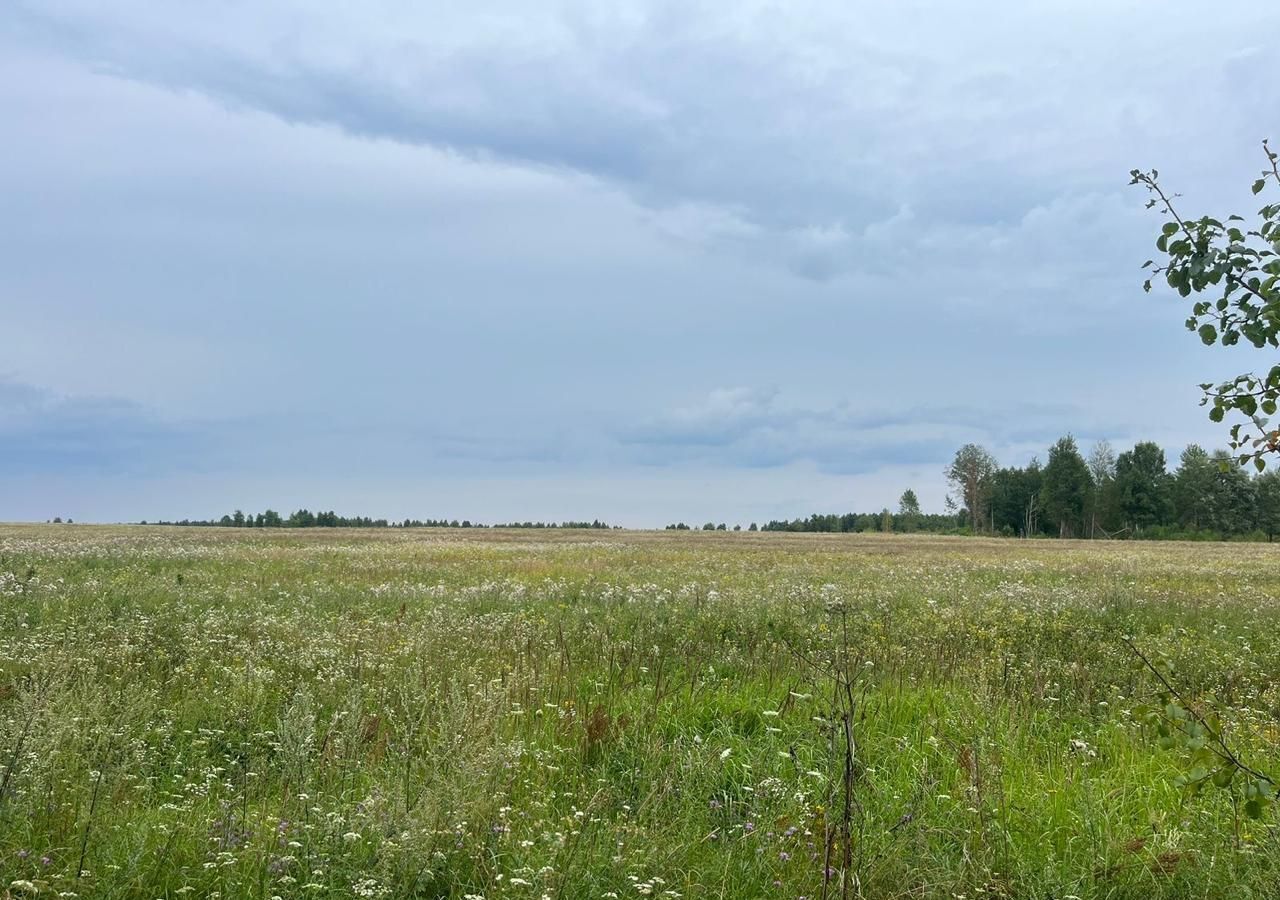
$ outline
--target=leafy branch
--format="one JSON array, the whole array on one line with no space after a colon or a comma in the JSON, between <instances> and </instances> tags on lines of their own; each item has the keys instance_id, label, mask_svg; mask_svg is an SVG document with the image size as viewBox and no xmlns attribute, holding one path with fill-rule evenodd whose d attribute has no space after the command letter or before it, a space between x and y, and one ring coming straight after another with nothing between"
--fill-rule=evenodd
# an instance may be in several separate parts
<instances>
[{"instance_id":1,"label":"leafy branch","mask_svg":"<svg viewBox=\"0 0 1280 900\"><path fill-rule=\"evenodd\" d=\"M1130 184L1142 186L1152 195L1146 204L1168 218L1155 242L1163 258L1161 265L1151 258L1142 265L1152 273L1143 286L1147 292L1159 276L1183 298L1208 292L1218 295L1216 299L1196 300L1185 323L1207 345L1235 346L1242 338L1257 348L1280 348L1280 203L1264 205L1259 211L1256 227L1248 227L1242 217L1234 214L1223 221L1206 215L1195 220L1181 215L1173 202L1181 195L1168 193L1160 184L1158 171L1133 170ZM1210 406L1209 419L1221 423L1230 412L1244 415L1254 430L1249 430L1246 423L1234 424L1231 430L1231 446L1240 465L1252 461L1259 470L1265 469L1267 456L1280 451L1280 428L1272 427L1268 419L1280 408L1280 365L1274 365L1265 375L1245 374L1219 384L1203 383L1201 406ZM1268 166L1251 186L1255 196L1272 184L1280 187L1280 156L1264 141L1262 147Z\"/></svg>"},{"instance_id":2,"label":"leafy branch","mask_svg":"<svg viewBox=\"0 0 1280 900\"><path fill-rule=\"evenodd\" d=\"M1199 704L1189 701L1172 681L1172 664L1164 657L1153 660L1143 653L1129 636L1122 639L1134 655L1138 665L1153 674L1161 686L1160 706L1140 708L1139 715L1158 731L1161 746L1166 749L1181 748L1189 753L1189 770L1178 778L1179 784L1196 795L1208 784L1233 792L1239 775L1244 777L1245 814L1256 819L1275 801L1277 783L1272 777L1248 764L1226 740L1220 720L1211 712L1206 713Z\"/></svg>"}]
</instances>

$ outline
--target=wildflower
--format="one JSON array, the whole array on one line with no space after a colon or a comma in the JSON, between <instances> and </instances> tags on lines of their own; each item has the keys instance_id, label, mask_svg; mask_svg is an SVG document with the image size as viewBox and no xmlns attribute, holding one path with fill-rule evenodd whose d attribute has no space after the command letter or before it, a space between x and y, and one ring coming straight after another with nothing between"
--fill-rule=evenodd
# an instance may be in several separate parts
<instances>
[{"instance_id":1,"label":"wildflower","mask_svg":"<svg viewBox=\"0 0 1280 900\"><path fill-rule=\"evenodd\" d=\"M1085 740L1074 738L1069 741L1069 749L1073 752L1083 756L1092 757L1096 757L1097 753Z\"/></svg>"}]
</instances>

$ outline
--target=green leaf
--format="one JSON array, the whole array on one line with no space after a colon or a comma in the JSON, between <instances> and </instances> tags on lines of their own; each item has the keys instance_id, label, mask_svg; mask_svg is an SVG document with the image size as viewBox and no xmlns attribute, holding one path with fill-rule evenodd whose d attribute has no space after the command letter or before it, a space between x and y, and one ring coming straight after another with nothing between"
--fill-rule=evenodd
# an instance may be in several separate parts
<instances>
[{"instance_id":1,"label":"green leaf","mask_svg":"<svg viewBox=\"0 0 1280 900\"><path fill-rule=\"evenodd\" d=\"M1168 236L1178 232L1178 226L1176 222L1167 222L1162 228L1162 234Z\"/></svg>"},{"instance_id":2,"label":"green leaf","mask_svg":"<svg viewBox=\"0 0 1280 900\"><path fill-rule=\"evenodd\" d=\"M1247 816L1252 819L1261 819L1263 812L1263 802L1257 797L1246 802L1245 807L1245 811Z\"/></svg>"},{"instance_id":3,"label":"green leaf","mask_svg":"<svg viewBox=\"0 0 1280 900\"><path fill-rule=\"evenodd\" d=\"M1231 765L1225 765L1214 773L1213 780L1214 785L1220 788L1228 788L1235 774L1235 767Z\"/></svg>"},{"instance_id":4,"label":"green leaf","mask_svg":"<svg viewBox=\"0 0 1280 900\"><path fill-rule=\"evenodd\" d=\"M1204 345L1211 345L1217 340L1217 329L1211 324L1204 324L1198 329L1198 333Z\"/></svg>"},{"instance_id":5,"label":"green leaf","mask_svg":"<svg viewBox=\"0 0 1280 900\"><path fill-rule=\"evenodd\" d=\"M1252 193L1256 195L1261 192L1265 185L1265 178L1260 178L1254 182L1252 186Z\"/></svg>"}]
</instances>

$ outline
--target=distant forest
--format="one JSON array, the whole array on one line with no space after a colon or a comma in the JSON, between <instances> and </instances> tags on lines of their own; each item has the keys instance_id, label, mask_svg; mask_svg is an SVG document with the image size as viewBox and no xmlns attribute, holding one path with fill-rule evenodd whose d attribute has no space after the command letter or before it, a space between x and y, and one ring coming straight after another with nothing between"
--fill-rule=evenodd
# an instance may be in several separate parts
<instances>
[{"instance_id":1,"label":"distant forest","mask_svg":"<svg viewBox=\"0 0 1280 900\"><path fill-rule=\"evenodd\" d=\"M1272 540L1280 530L1280 471L1268 470L1252 475L1224 450L1209 452L1194 443L1183 450L1174 471L1168 469L1164 451L1153 442L1140 442L1118 456L1105 440L1095 445L1086 458L1070 435L1051 446L1045 464L1035 457L1024 467L1003 467L983 447L970 443L961 448L944 473L952 490L945 513L923 513L914 490L904 490L896 510L838 514L815 514L801 518L749 524L745 531L829 532L833 533L878 532L1112 539ZM238 510L214 520L161 521L150 524L250 528L446 528L611 529L604 521L516 522L487 525L468 520L426 519L389 520L299 509L286 517L271 509L251 515ZM744 531L742 526L710 522L694 527L681 522L666 526L667 530Z\"/></svg>"},{"instance_id":2,"label":"distant forest","mask_svg":"<svg viewBox=\"0 0 1280 900\"><path fill-rule=\"evenodd\" d=\"M236 510L217 519L184 519L176 521L162 520L148 523L145 519L138 524L181 526L252 528L459 528L596 529L615 528L600 520L553 522L517 522L488 525L467 520L428 519L424 520L415 519L393 520L360 516L341 516L332 511L314 513L305 508L296 511L285 517L271 508L256 514Z\"/></svg>"}]
</instances>

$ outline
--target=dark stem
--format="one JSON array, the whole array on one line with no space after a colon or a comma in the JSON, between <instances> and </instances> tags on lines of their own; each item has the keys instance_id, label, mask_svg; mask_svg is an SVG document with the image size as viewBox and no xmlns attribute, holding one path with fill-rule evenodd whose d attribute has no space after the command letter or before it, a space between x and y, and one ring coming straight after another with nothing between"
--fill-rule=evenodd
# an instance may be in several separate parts
<instances>
[{"instance_id":1,"label":"dark stem","mask_svg":"<svg viewBox=\"0 0 1280 900\"><path fill-rule=\"evenodd\" d=\"M92 827L99 791L102 779L102 773L100 769L96 774L87 820L82 839L76 875L77 880L82 877L90 832Z\"/></svg>"}]
</instances>

